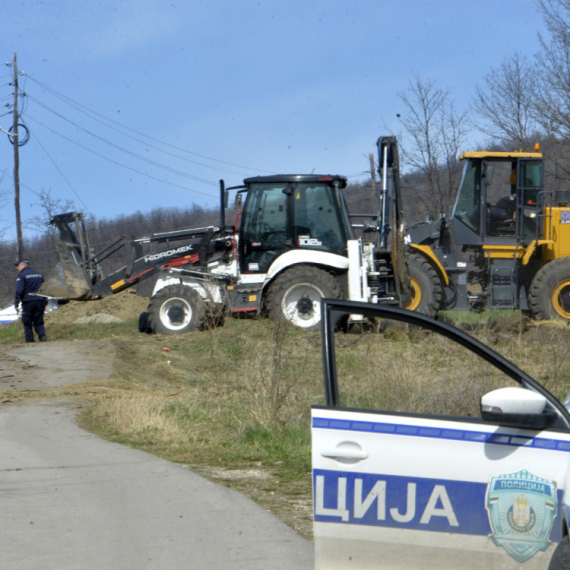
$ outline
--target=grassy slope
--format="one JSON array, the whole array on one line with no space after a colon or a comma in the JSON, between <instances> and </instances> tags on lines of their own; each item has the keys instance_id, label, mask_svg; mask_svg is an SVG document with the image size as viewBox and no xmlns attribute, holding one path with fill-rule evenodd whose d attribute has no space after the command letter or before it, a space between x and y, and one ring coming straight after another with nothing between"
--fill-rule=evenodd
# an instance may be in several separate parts
<instances>
[{"instance_id":1,"label":"grassy slope","mask_svg":"<svg viewBox=\"0 0 570 570\"><path fill-rule=\"evenodd\" d=\"M181 335L139 335L135 324L61 325L49 327L50 340L111 338L116 349L115 378L110 390L91 396L80 422L97 434L191 466L199 472L249 495L305 536L311 536L310 405L324 403L319 333L310 333L268 321L228 320L222 328ZM479 395L502 383L494 372L474 362L468 354L435 336L413 329L391 326L382 334L337 335L338 370L344 402L350 406L432 413L478 414ZM490 314L466 324L474 334L549 387L560 399L566 396L570 386L570 337L565 327L530 325L519 313ZM18 326L0 327L0 343L21 342L23 334Z\"/></svg>"}]
</instances>

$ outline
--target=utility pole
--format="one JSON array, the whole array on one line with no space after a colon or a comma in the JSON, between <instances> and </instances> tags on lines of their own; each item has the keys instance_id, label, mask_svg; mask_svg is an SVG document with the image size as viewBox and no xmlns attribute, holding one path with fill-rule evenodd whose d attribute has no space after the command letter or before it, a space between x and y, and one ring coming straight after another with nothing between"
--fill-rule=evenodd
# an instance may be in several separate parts
<instances>
[{"instance_id":1,"label":"utility pole","mask_svg":"<svg viewBox=\"0 0 570 570\"><path fill-rule=\"evenodd\" d=\"M14 82L13 128L11 137L13 142L14 154L14 170L15 200L16 223L18 246L18 259L22 259L24 255L24 250L20 210L20 193L19 170L19 148L18 125L18 95L19 87L18 82L17 55L15 52L13 58Z\"/></svg>"}]
</instances>

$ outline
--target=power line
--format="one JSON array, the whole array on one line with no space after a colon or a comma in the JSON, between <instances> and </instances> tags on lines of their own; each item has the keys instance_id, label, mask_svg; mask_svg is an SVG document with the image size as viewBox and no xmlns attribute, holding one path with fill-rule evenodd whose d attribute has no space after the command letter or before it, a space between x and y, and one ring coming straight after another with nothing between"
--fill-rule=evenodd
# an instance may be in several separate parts
<instances>
[{"instance_id":1,"label":"power line","mask_svg":"<svg viewBox=\"0 0 570 570\"><path fill-rule=\"evenodd\" d=\"M70 182L55 162L44 146L39 139L37 133L33 132L36 140L48 158L52 163L57 170L75 195L84 207L87 212L92 215L92 214L87 206L71 184Z\"/></svg>"},{"instance_id":2,"label":"power line","mask_svg":"<svg viewBox=\"0 0 570 570\"><path fill-rule=\"evenodd\" d=\"M118 166L132 171L136 173L147 177L154 180L189 192L204 195L211 198L216 196L211 194L182 186L156 177L133 168L118 162L80 144L66 136L54 130L28 115L28 118L54 134L91 153Z\"/></svg>"},{"instance_id":3,"label":"power line","mask_svg":"<svg viewBox=\"0 0 570 570\"><path fill-rule=\"evenodd\" d=\"M165 170L177 175L191 179L195 181L214 186L217 186L217 182L212 181L177 170L146 158L138 154L128 150L84 128L50 108L35 98L28 95L30 99L45 109L82 131L108 145L148 164Z\"/></svg>"},{"instance_id":4,"label":"power line","mask_svg":"<svg viewBox=\"0 0 570 570\"><path fill-rule=\"evenodd\" d=\"M84 110L80 104L66 100L63 95L60 96L56 94L56 96L61 98L62 100L73 108L82 113L91 119L96 121L121 135L148 147L181 160L206 168L238 175L243 177L243 173L216 166L205 164L166 150L139 139L113 126L113 123L121 126L121 128L127 128L110 119L104 118L103 119L98 118L99 114L93 111L88 110ZM139 135L151 140L157 140L144 134ZM182 152L189 152L175 147L171 147ZM172 146L160 141L156 141L163 145ZM239 167L243 169L248 167ZM48 108L51 112L55 112ZM136 130L134 132L138 134Z\"/></svg>"},{"instance_id":5,"label":"power line","mask_svg":"<svg viewBox=\"0 0 570 570\"><path fill-rule=\"evenodd\" d=\"M347 179L348 178L352 178L368 175L371 173L368 171L363 171L361 172L345 175Z\"/></svg>"},{"instance_id":6,"label":"power line","mask_svg":"<svg viewBox=\"0 0 570 570\"><path fill-rule=\"evenodd\" d=\"M89 116L90 114L99 117L105 121L115 124L124 129L170 148L204 159L223 164L257 172L271 172L262 169L250 167L222 160L196 153L160 140L131 128L90 109L87 107L62 94L30 75L26 75L29 79L42 87L71 106ZM208 168L213 168L213 167L199 163L195 163ZM124 133L120 133L125 136L129 136Z\"/></svg>"},{"instance_id":7,"label":"power line","mask_svg":"<svg viewBox=\"0 0 570 570\"><path fill-rule=\"evenodd\" d=\"M34 194L39 197L41 197L41 193L39 193L28 186L20 182L20 185L27 190L33 194ZM6 172L7 171L2 171L2 174L14 181L14 177Z\"/></svg>"}]
</instances>

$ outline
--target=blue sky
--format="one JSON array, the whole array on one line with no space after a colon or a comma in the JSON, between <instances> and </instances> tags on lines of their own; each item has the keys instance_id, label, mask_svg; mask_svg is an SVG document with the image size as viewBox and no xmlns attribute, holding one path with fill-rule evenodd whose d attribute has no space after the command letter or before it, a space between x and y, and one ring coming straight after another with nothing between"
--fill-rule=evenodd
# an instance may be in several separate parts
<instances>
[{"instance_id":1,"label":"blue sky","mask_svg":"<svg viewBox=\"0 0 570 570\"><path fill-rule=\"evenodd\" d=\"M27 95L22 120L31 131L30 141L20 149L21 208L23 220L42 214L37 195L42 189L63 200L74 200L76 208L102 218L155 208L185 206L196 203L209 208L218 205L218 179L237 186L244 177L272 173L340 173L357 180L363 178L377 138L388 130L399 132L396 114L403 110L397 93L405 91L413 73L451 89L459 111L467 108L475 87L491 69L516 50L531 55L538 50L537 33L543 26L532 0L480 0L476 3L459 0L328 0L202 0L4 0L2 7L2 58L9 63L17 52L19 70L26 74L18 80ZM13 149L5 135L0 134L0 189L12 193ZM0 128L8 129L13 119L4 105L12 101L9 66L0 68ZM12 194L0 211L0 228L6 228L6 238L15 236Z\"/></svg>"}]
</instances>

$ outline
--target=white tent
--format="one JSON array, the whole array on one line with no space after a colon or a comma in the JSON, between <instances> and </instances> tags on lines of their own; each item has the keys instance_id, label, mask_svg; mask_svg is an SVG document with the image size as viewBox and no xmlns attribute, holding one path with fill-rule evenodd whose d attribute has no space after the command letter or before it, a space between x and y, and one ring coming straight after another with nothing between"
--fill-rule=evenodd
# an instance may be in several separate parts
<instances>
[{"instance_id":1,"label":"white tent","mask_svg":"<svg viewBox=\"0 0 570 570\"><path fill-rule=\"evenodd\" d=\"M19 315L16 311L13 305L10 305L0 311L0 324L7 324L12 322L18 319Z\"/></svg>"}]
</instances>

